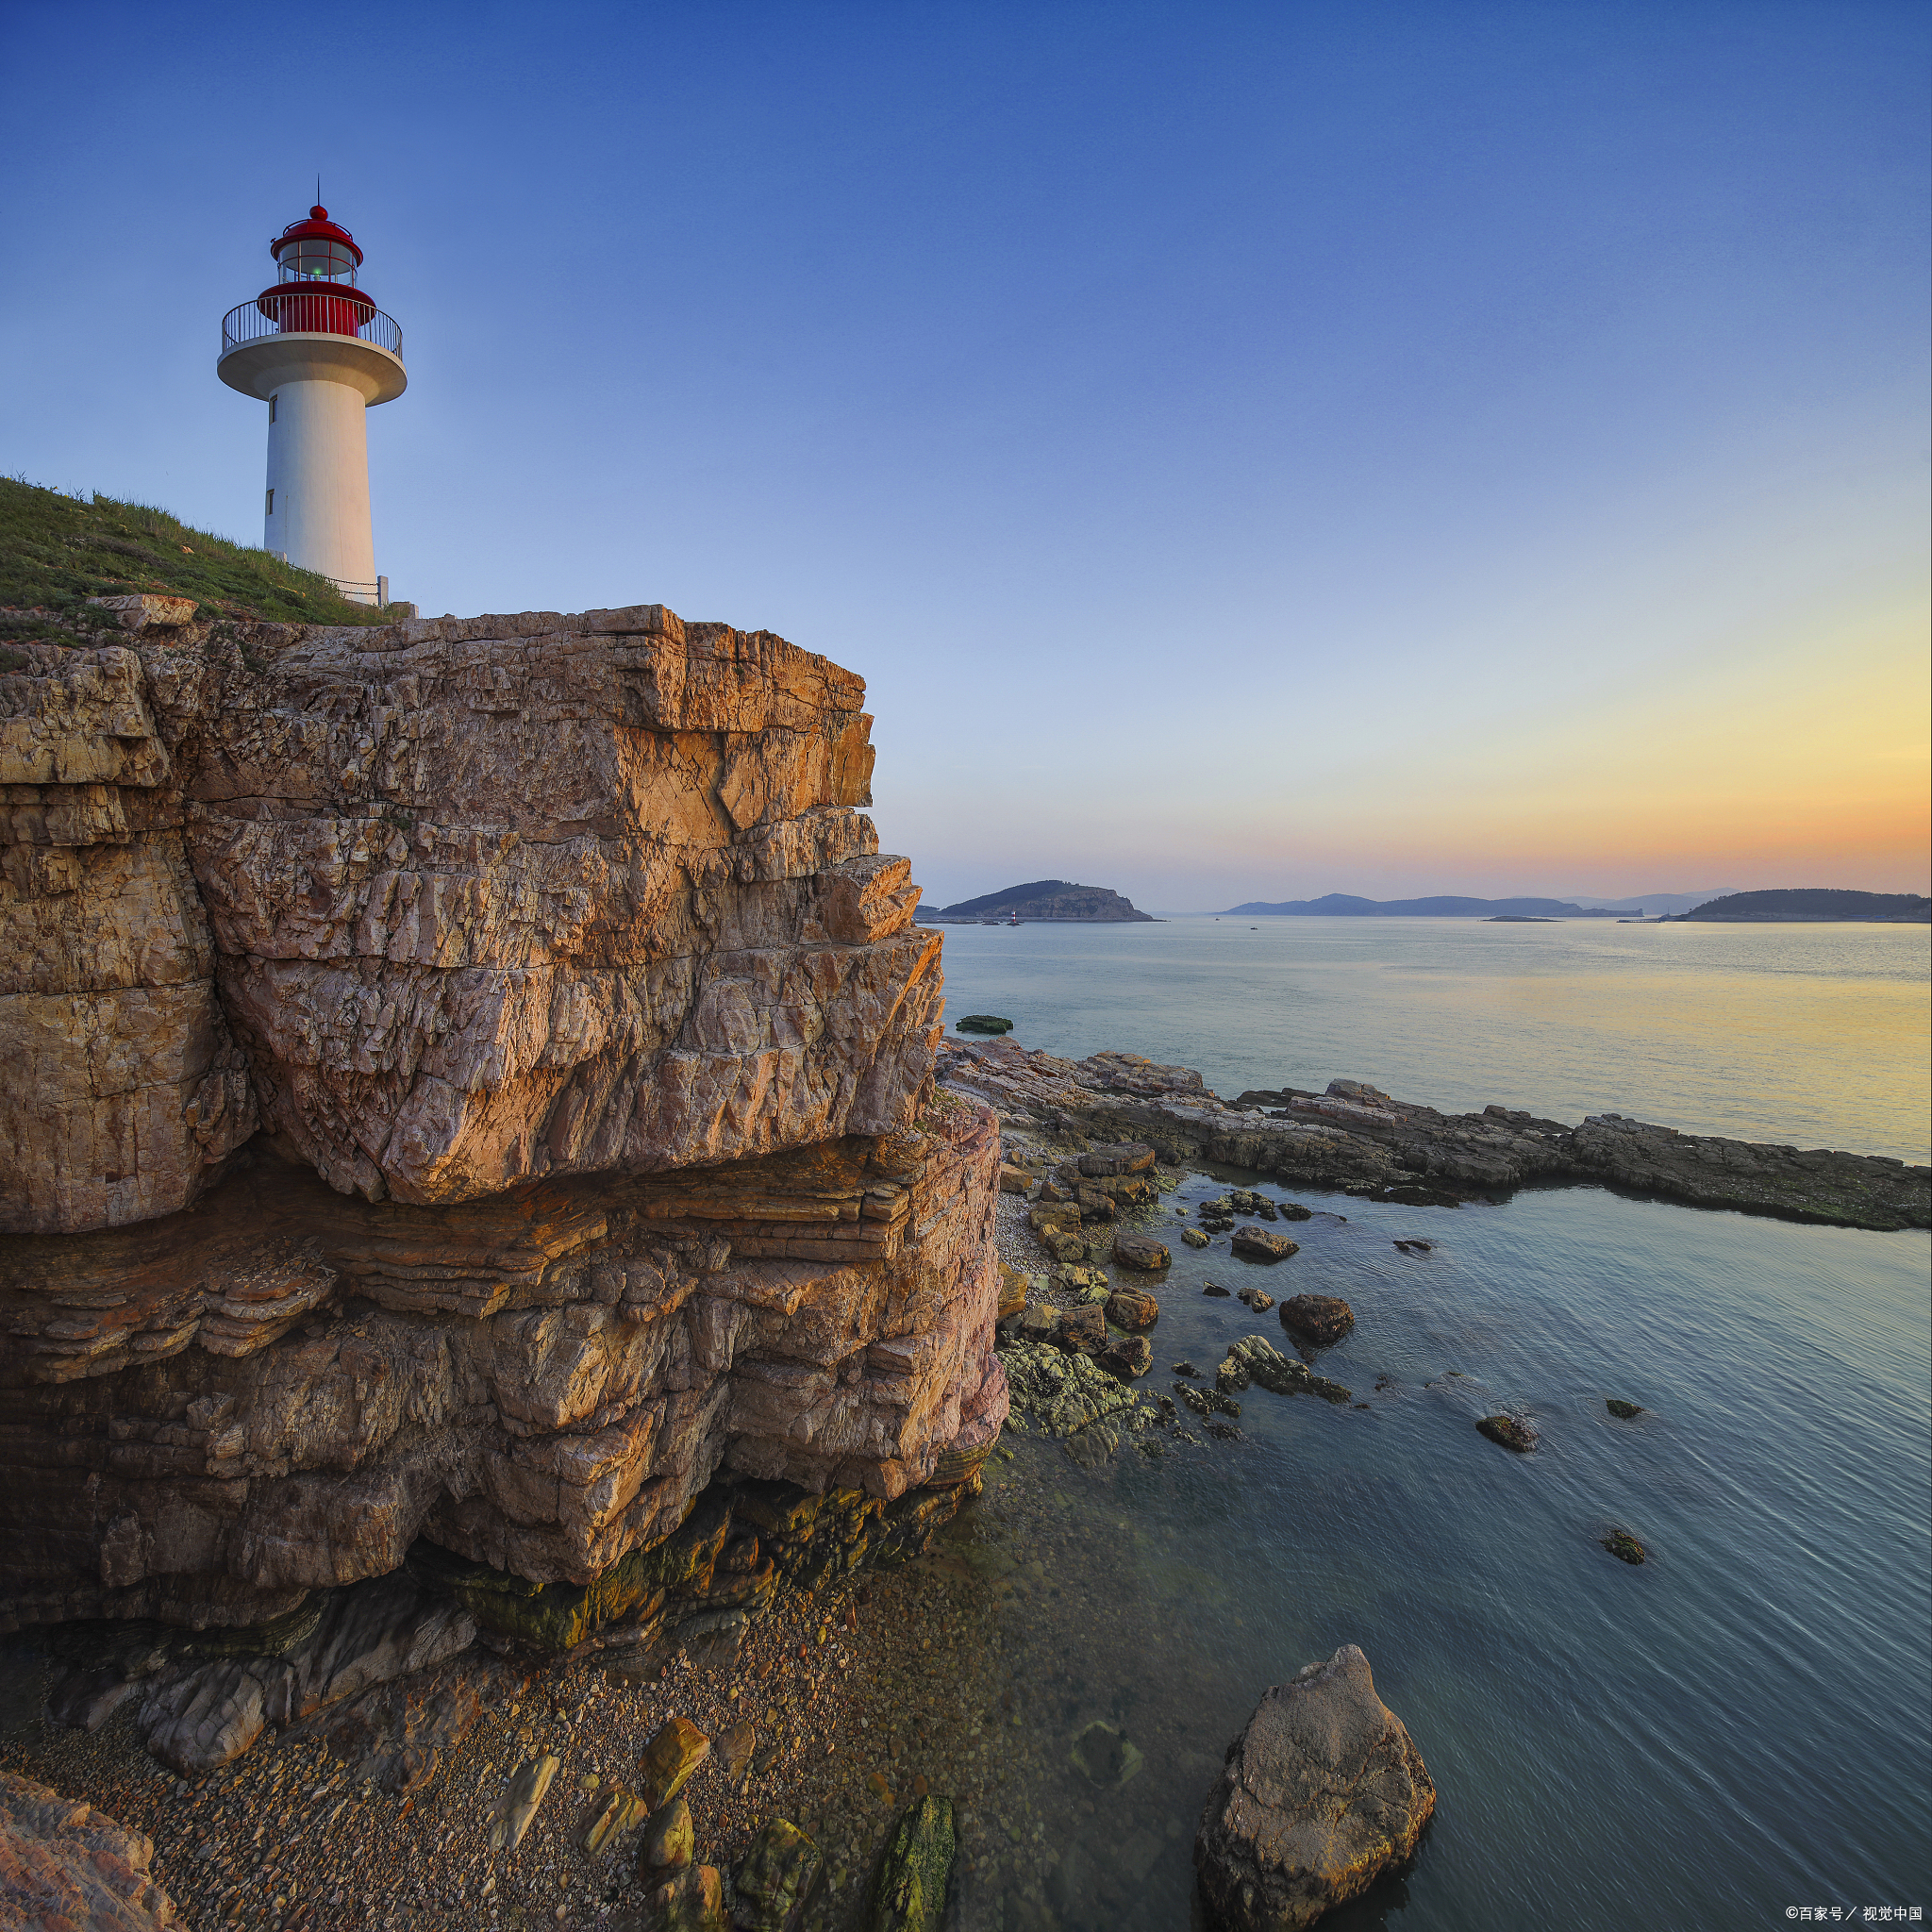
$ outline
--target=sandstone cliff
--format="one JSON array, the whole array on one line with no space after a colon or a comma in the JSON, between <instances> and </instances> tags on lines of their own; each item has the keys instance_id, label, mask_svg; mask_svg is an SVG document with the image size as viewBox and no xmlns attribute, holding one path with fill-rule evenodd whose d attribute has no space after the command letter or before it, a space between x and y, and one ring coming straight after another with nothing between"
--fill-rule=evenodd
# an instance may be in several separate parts
<instances>
[{"instance_id":1,"label":"sandstone cliff","mask_svg":"<svg viewBox=\"0 0 1932 1932\"><path fill-rule=\"evenodd\" d=\"M996 1434L1006 1398L991 1343L996 1125L985 1108L930 1091L941 990L939 939L911 925L918 891L862 815L873 760L859 679L782 641L643 608L342 629L192 624L90 651L27 644L0 677L0 1229L2 1624L102 1615L242 1624L285 1613L309 1591L394 1571L416 1539L535 1582L585 1581L675 1528L717 1471L895 1497Z\"/></svg>"}]
</instances>

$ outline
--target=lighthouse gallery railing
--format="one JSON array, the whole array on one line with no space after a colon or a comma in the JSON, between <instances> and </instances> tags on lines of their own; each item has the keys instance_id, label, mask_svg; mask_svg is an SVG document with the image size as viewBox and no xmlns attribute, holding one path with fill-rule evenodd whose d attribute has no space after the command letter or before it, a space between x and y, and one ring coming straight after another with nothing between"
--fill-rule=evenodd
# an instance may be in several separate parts
<instances>
[{"instance_id":1,"label":"lighthouse gallery railing","mask_svg":"<svg viewBox=\"0 0 1932 1932\"><path fill-rule=\"evenodd\" d=\"M403 332L393 319L382 311L365 308L331 289L326 291L275 293L275 315L265 314L258 299L240 305L223 318L223 355L242 344L289 333L318 333L351 335L400 357Z\"/></svg>"}]
</instances>

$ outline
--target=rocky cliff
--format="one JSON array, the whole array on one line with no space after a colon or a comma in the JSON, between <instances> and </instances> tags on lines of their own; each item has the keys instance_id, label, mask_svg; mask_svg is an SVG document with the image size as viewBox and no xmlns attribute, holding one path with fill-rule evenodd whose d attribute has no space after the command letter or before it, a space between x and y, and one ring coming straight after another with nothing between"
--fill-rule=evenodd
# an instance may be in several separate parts
<instances>
[{"instance_id":1,"label":"rocky cliff","mask_svg":"<svg viewBox=\"0 0 1932 1932\"><path fill-rule=\"evenodd\" d=\"M644 608L343 629L189 623L92 650L25 643L0 675L0 1307L1 1626L88 1616L246 1625L291 1612L310 1591L395 1571L414 1543L538 1584L585 1584L676 1529L715 1474L895 1498L983 1452L1004 1417L991 1225L998 1132L986 1108L931 1090L941 989L939 939L911 925L918 892L864 816L872 758L860 679L780 640Z\"/></svg>"}]
</instances>

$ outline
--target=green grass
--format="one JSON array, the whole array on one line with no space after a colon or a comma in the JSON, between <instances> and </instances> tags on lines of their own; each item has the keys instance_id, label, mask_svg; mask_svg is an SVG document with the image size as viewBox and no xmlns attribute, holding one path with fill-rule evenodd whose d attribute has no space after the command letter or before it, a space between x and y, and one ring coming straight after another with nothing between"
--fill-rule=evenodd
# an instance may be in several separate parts
<instances>
[{"instance_id":1,"label":"green grass","mask_svg":"<svg viewBox=\"0 0 1932 1932\"><path fill-rule=\"evenodd\" d=\"M282 562L264 550L248 547L185 525L166 510L100 495L83 498L12 478L0 477L0 641L80 641L109 626L106 614L88 608L90 596L147 592L190 597L201 605L196 616L367 626L392 620L377 607L346 601L326 577Z\"/></svg>"}]
</instances>

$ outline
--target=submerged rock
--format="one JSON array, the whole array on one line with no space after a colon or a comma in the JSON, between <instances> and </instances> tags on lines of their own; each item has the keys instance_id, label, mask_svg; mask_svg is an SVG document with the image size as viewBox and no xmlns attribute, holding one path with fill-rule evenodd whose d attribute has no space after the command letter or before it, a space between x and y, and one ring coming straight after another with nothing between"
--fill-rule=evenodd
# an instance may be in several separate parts
<instances>
[{"instance_id":1,"label":"submerged rock","mask_svg":"<svg viewBox=\"0 0 1932 1932\"><path fill-rule=\"evenodd\" d=\"M1096 1722L1090 1724L1076 1738L1070 1754L1070 1763L1092 1784L1110 1789L1126 1784L1144 1765L1144 1756L1123 1732L1104 1723Z\"/></svg>"},{"instance_id":2,"label":"submerged rock","mask_svg":"<svg viewBox=\"0 0 1932 1932\"><path fill-rule=\"evenodd\" d=\"M1642 1544L1634 1537L1623 1530L1615 1530L1602 1540L1602 1547L1627 1564L1641 1565L1646 1559L1646 1552Z\"/></svg>"},{"instance_id":3,"label":"submerged rock","mask_svg":"<svg viewBox=\"0 0 1932 1932\"><path fill-rule=\"evenodd\" d=\"M865 1923L866 1932L940 1932L957 1845L954 1806L949 1798L927 1794L902 1813L883 1852L873 1879Z\"/></svg>"},{"instance_id":4,"label":"submerged rock","mask_svg":"<svg viewBox=\"0 0 1932 1932\"><path fill-rule=\"evenodd\" d=\"M817 1846L806 1833L783 1818L771 1820L759 1832L732 1874L735 1900L730 1916L735 1932L794 1932L823 1861Z\"/></svg>"},{"instance_id":5,"label":"submerged rock","mask_svg":"<svg viewBox=\"0 0 1932 1932\"><path fill-rule=\"evenodd\" d=\"M649 1818L639 1845L639 1867L647 1873L678 1870L690 1865L694 1856L694 1828L688 1804L680 1797L666 1805Z\"/></svg>"},{"instance_id":6,"label":"submerged rock","mask_svg":"<svg viewBox=\"0 0 1932 1932\"><path fill-rule=\"evenodd\" d=\"M680 1716L671 1718L661 1724L643 1748L640 1760L639 1790L648 1807L654 1812L675 1797L710 1752L710 1740L688 1720Z\"/></svg>"},{"instance_id":7,"label":"submerged rock","mask_svg":"<svg viewBox=\"0 0 1932 1932\"><path fill-rule=\"evenodd\" d=\"M1317 1294L1298 1294L1281 1303L1279 1317L1284 1326L1307 1341L1320 1345L1333 1344L1353 1327L1355 1319L1352 1308L1346 1301L1339 1297Z\"/></svg>"},{"instance_id":8,"label":"submerged rock","mask_svg":"<svg viewBox=\"0 0 1932 1932\"><path fill-rule=\"evenodd\" d=\"M1527 1454L1536 1448L1538 1439L1529 1425L1518 1417L1505 1413L1498 1413L1480 1419L1475 1425L1480 1433L1491 1441L1519 1454Z\"/></svg>"},{"instance_id":9,"label":"submerged rock","mask_svg":"<svg viewBox=\"0 0 1932 1932\"><path fill-rule=\"evenodd\" d=\"M1204 1899L1221 1922L1238 1932L1282 1932L1309 1925L1328 1910L1363 1891L1386 1868L1410 1856L1437 1803L1433 1783L1406 1728L1376 1696L1369 1663L1357 1646L1344 1645L1324 1662L1310 1663L1287 1684L1270 1689L1232 1748L1196 1831L1194 1859Z\"/></svg>"},{"instance_id":10,"label":"submerged rock","mask_svg":"<svg viewBox=\"0 0 1932 1932\"><path fill-rule=\"evenodd\" d=\"M1624 1400L1611 1398L1607 1400L1606 1407L1608 1413L1615 1418L1627 1420L1645 1412L1641 1407Z\"/></svg>"}]
</instances>

